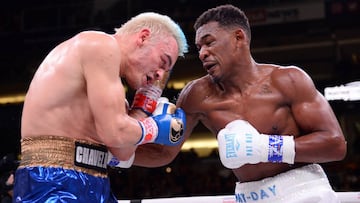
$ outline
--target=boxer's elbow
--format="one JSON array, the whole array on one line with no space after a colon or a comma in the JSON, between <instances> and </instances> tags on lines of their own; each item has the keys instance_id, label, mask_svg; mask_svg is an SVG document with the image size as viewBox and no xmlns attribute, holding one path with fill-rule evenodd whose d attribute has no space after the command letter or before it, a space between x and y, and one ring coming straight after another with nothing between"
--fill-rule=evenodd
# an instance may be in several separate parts
<instances>
[{"instance_id":1,"label":"boxer's elbow","mask_svg":"<svg viewBox=\"0 0 360 203\"><path fill-rule=\"evenodd\" d=\"M166 146L150 143L147 144L138 146L135 157L135 165L145 167L161 167L170 164L176 157L178 153L178 152L175 148L175 147L170 146Z\"/></svg>"},{"instance_id":2,"label":"boxer's elbow","mask_svg":"<svg viewBox=\"0 0 360 203\"><path fill-rule=\"evenodd\" d=\"M344 159L347 153L347 143L343 136L334 136L331 141L332 143L332 157L334 160L335 161L340 161Z\"/></svg>"},{"instance_id":3,"label":"boxer's elbow","mask_svg":"<svg viewBox=\"0 0 360 203\"><path fill-rule=\"evenodd\" d=\"M134 151L130 152L132 151L127 151L123 153L118 154L120 155L116 157L121 161L126 161L130 159L133 155L135 153Z\"/></svg>"},{"instance_id":4,"label":"boxer's elbow","mask_svg":"<svg viewBox=\"0 0 360 203\"><path fill-rule=\"evenodd\" d=\"M163 164L166 165L167 165L173 162L177 156L179 152L180 151L173 152L175 151L167 150L165 149L163 153L164 155L165 153L165 159L164 157Z\"/></svg>"}]
</instances>

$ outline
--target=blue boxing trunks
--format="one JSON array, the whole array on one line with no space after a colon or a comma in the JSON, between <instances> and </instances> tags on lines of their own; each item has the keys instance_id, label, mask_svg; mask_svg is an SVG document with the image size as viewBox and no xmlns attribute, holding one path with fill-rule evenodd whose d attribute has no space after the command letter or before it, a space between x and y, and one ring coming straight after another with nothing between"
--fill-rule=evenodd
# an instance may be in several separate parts
<instances>
[{"instance_id":1,"label":"blue boxing trunks","mask_svg":"<svg viewBox=\"0 0 360 203\"><path fill-rule=\"evenodd\" d=\"M15 180L13 202L20 203L33 203L37 202L42 203L88 203L92 202L97 203L117 203L116 197L112 194L109 180L106 169L107 161L107 150L105 146L84 141L77 140L65 137L53 136L43 136L41 137L25 138L21 140L21 162L15 174Z\"/></svg>"}]
</instances>

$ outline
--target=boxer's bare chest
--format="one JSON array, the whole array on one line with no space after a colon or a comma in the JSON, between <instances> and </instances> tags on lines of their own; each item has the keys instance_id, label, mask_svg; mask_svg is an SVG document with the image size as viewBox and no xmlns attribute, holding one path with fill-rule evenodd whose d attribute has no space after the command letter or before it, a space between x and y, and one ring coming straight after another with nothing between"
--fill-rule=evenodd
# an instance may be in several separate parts
<instances>
[{"instance_id":1,"label":"boxer's bare chest","mask_svg":"<svg viewBox=\"0 0 360 203\"><path fill-rule=\"evenodd\" d=\"M289 121L293 120L290 107L285 101L281 93L272 87L265 85L264 85L251 89L252 90L244 93L234 93L230 95L221 96L217 95L213 95L205 96L202 102L202 113L201 122L216 135L220 129L225 127L226 124L237 119L243 119L249 121L258 130L262 133L273 134L279 134L285 130L289 126Z\"/></svg>"}]
</instances>

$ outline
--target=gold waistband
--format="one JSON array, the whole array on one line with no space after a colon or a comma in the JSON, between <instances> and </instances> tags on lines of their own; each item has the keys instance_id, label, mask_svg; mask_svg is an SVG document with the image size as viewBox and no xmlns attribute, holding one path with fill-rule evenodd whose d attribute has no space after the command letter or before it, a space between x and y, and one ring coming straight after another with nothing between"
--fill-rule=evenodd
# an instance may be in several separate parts
<instances>
[{"instance_id":1,"label":"gold waistband","mask_svg":"<svg viewBox=\"0 0 360 203\"><path fill-rule=\"evenodd\" d=\"M82 140L77 140L70 138L66 137L54 136L41 136L37 137L33 137L25 138L21 139L21 160L19 168L26 167L42 166L47 167L60 167L66 169L73 169L77 171L87 173L91 175L103 177L107 177L106 171L99 170L75 165L75 142L79 142L107 150L104 145L97 144Z\"/></svg>"}]
</instances>

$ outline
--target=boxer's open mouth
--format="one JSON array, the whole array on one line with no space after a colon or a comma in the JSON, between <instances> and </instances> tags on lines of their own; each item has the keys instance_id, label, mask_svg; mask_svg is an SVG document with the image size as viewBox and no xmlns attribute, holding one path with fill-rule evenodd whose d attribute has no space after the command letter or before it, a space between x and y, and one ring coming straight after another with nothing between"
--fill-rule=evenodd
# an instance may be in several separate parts
<instances>
[{"instance_id":1,"label":"boxer's open mouth","mask_svg":"<svg viewBox=\"0 0 360 203\"><path fill-rule=\"evenodd\" d=\"M208 63L207 62L203 63L203 65L204 69L208 71L213 68L216 64L214 63Z\"/></svg>"}]
</instances>

